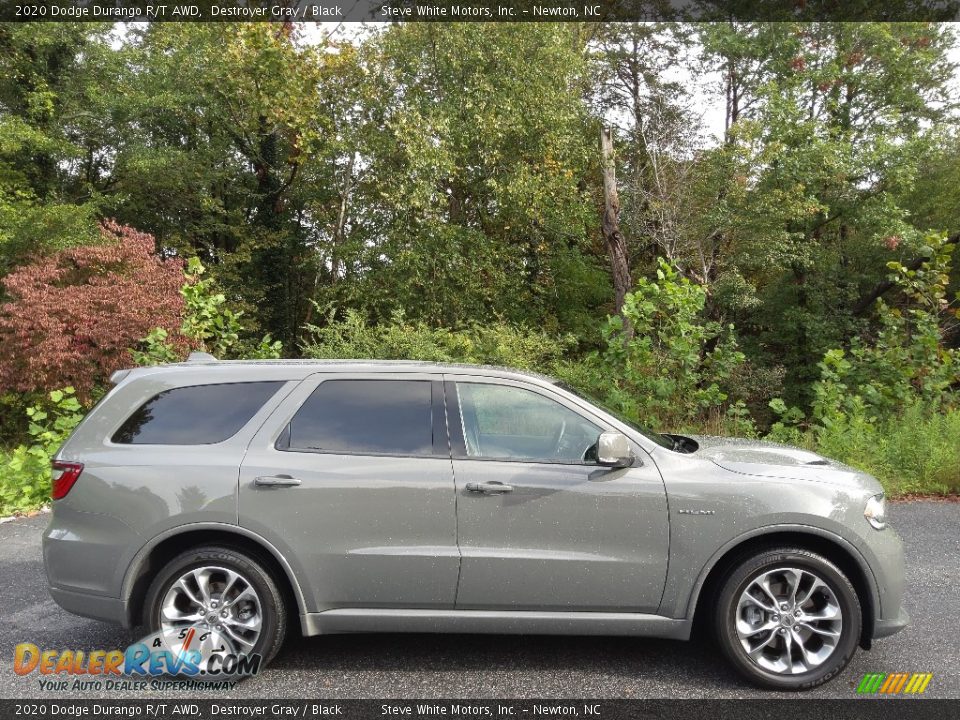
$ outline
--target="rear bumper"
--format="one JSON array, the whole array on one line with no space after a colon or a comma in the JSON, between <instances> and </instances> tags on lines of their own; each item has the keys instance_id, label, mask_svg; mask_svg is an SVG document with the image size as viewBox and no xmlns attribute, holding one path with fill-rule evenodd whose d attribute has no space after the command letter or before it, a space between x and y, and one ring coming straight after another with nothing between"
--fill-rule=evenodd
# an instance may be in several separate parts
<instances>
[{"instance_id":1,"label":"rear bumper","mask_svg":"<svg viewBox=\"0 0 960 720\"><path fill-rule=\"evenodd\" d=\"M81 616L97 620L119 624L129 628L128 615L125 602L118 598L113 598L57 588L50 587L49 592L56 603L66 611Z\"/></svg>"},{"instance_id":2,"label":"rear bumper","mask_svg":"<svg viewBox=\"0 0 960 720\"><path fill-rule=\"evenodd\" d=\"M901 608L897 617L892 619L877 619L874 624L873 639L879 639L890 636L899 632L906 628L909 624L910 618L905 609Z\"/></svg>"}]
</instances>

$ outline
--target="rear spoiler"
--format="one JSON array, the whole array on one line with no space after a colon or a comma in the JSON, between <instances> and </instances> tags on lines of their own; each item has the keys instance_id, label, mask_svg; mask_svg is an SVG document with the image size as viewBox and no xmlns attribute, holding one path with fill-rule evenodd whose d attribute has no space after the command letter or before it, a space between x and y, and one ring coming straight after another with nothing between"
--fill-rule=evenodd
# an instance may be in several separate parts
<instances>
[{"instance_id":1,"label":"rear spoiler","mask_svg":"<svg viewBox=\"0 0 960 720\"><path fill-rule=\"evenodd\" d=\"M185 363L201 363L216 362L217 358L209 353L203 352L191 352ZM128 368L115 371L110 377L110 381L114 386L123 381L132 371L139 368Z\"/></svg>"},{"instance_id":2,"label":"rear spoiler","mask_svg":"<svg viewBox=\"0 0 960 720\"><path fill-rule=\"evenodd\" d=\"M118 370L111 374L110 378L110 382L114 385L119 384L123 379L127 377L132 370L128 368L129 369L124 369Z\"/></svg>"}]
</instances>

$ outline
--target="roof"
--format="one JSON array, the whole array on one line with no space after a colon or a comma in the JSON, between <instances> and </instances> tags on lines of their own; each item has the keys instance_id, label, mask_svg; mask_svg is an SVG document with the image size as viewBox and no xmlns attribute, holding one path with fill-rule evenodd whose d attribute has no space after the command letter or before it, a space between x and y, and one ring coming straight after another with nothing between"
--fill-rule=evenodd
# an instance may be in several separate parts
<instances>
[{"instance_id":1,"label":"roof","mask_svg":"<svg viewBox=\"0 0 960 720\"><path fill-rule=\"evenodd\" d=\"M370 371L441 372L451 374L480 374L496 376L522 377L552 384L556 382L554 378L531 371L499 366L457 363L447 363L407 360L347 359L275 359L253 360L218 360L205 353L193 353L186 362L150 366L118 371L110 379L116 384L130 376L205 369L218 370L250 368L294 369L299 370L296 374L304 377L312 372L335 371L355 372L360 371Z\"/></svg>"}]
</instances>

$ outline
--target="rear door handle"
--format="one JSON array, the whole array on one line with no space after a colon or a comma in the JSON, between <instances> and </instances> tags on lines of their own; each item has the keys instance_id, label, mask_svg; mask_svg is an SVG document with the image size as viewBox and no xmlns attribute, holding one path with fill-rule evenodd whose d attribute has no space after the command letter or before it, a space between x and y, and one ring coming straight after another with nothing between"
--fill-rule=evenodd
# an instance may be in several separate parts
<instances>
[{"instance_id":1,"label":"rear door handle","mask_svg":"<svg viewBox=\"0 0 960 720\"><path fill-rule=\"evenodd\" d=\"M297 486L301 485L301 480L288 475L278 475L274 476L259 476L254 479L255 485L265 487L284 487Z\"/></svg>"},{"instance_id":2,"label":"rear door handle","mask_svg":"<svg viewBox=\"0 0 960 720\"><path fill-rule=\"evenodd\" d=\"M504 494L513 492L514 488L513 486L494 481L484 483L467 483L466 486L467 491L483 494Z\"/></svg>"}]
</instances>

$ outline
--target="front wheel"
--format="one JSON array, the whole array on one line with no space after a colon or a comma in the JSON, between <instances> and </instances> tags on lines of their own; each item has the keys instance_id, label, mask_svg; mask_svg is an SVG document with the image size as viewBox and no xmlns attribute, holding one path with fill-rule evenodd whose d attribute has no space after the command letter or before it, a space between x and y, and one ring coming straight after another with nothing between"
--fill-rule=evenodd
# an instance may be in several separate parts
<instances>
[{"instance_id":1,"label":"front wheel","mask_svg":"<svg viewBox=\"0 0 960 720\"><path fill-rule=\"evenodd\" d=\"M764 687L785 690L803 690L815 687L835 677L850 661L859 642L862 619L857 594L846 576L830 561L818 554L797 548L776 548L754 555L732 570L722 586L713 625L721 648L740 673L753 683Z\"/></svg>"}]
</instances>

